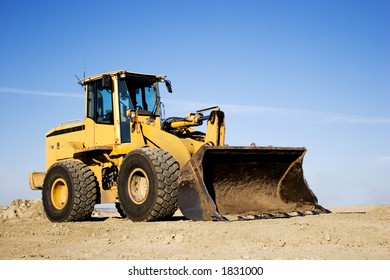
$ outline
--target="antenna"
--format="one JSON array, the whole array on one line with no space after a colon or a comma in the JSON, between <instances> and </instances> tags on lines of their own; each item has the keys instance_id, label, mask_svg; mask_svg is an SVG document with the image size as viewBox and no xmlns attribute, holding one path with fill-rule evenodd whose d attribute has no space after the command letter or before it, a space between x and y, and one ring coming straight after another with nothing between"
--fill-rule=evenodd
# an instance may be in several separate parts
<instances>
[{"instance_id":1,"label":"antenna","mask_svg":"<svg viewBox=\"0 0 390 280\"><path fill-rule=\"evenodd\" d=\"M85 63L86 65L85 60L84 58L84 62L83 60L84 64L83 69L84 74L83 72L84 77L84 81L86 77L86 72L85 68L86 70Z\"/></svg>"},{"instance_id":2,"label":"antenna","mask_svg":"<svg viewBox=\"0 0 390 280\"><path fill-rule=\"evenodd\" d=\"M85 59L84 59L83 74L83 80L82 80L75 74L76 77L78 81L78 84L83 87L84 85L84 81L86 76L85 65Z\"/></svg>"},{"instance_id":3,"label":"antenna","mask_svg":"<svg viewBox=\"0 0 390 280\"><path fill-rule=\"evenodd\" d=\"M82 79L81 81L80 78L75 74L76 79L77 77L78 83L80 86L84 86Z\"/></svg>"}]
</instances>

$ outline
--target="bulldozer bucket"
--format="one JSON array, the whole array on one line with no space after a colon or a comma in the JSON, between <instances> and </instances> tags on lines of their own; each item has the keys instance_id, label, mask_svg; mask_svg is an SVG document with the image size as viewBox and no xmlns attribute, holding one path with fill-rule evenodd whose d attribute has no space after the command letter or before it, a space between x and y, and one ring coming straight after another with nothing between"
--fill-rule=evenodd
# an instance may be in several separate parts
<instances>
[{"instance_id":1,"label":"bulldozer bucket","mask_svg":"<svg viewBox=\"0 0 390 280\"><path fill-rule=\"evenodd\" d=\"M306 148L266 147L214 147L205 145L195 153L191 159L181 170L181 176L178 194L179 209L186 218L194 220L228 220L229 215L257 215L267 213L279 213L309 211L317 209L317 198L308 186L303 176L302 163Z\"/></svg>"}]
</instances>

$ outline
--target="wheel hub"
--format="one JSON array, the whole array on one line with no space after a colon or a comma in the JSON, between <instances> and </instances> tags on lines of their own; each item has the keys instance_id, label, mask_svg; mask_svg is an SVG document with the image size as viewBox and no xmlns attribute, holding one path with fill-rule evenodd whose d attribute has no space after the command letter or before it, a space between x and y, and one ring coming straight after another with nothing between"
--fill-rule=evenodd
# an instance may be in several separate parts
<instances>
[{"instance_id":1,"label":"wheel hub","mask_svg":"<svg viewBox=\"0 0 390 280\"><path fill-rule=\"evenodd\" d=\"M56 209L61 210L66 206L68 199L68 187L66 183L62 178L57 178L54 182L51 189L51 200L53 204L53 205Z\"/></svg>"},{"instance_id":2,"label":"wheel hub","mask_svg":"<svg viewBox=\"0 0 390 280\"><path fill-rule=\"evenodd\" d=\"M128 192L132 201L137 204L142 204L147 199L149 192L149 182L148 177L142 169L138 168L132 171L129 177L128 182Z\"/></svg>"}]
</instances>

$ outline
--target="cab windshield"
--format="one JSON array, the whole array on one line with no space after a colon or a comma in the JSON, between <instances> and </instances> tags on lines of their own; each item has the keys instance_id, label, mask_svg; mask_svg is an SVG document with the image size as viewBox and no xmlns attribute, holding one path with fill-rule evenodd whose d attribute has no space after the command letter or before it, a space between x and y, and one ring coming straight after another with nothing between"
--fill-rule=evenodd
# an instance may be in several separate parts
<instances>
[{"instance_id":1,"label":"cab windshield","mask_svg":"<svg viewBox=\"0 0 390 280\"><path fill-rule=\"evenodd\" d=\"M128 76L124 79L119 79L119 87L120 101L121 105L126 107L126 110L133 109L138 110L139 115L159 115L159 112L156 100L156 85L154 77L146 77Z\"/></svg>"},{"instance_id":2,"label":"cab windshield","mask_svg":"<svg viewBox=\"0 0 390 280\"><path fill-rule=\"evenodd\" d=\"M140 116L159 116L160 112L159 108L157 82L155 77L145 76L127 75L126 78L120 78L118 84L120 116L122 143L130 141L129 123L130 121L126 115L126 111L132 109L137 109Z\"/></svg>"}]
</instances>

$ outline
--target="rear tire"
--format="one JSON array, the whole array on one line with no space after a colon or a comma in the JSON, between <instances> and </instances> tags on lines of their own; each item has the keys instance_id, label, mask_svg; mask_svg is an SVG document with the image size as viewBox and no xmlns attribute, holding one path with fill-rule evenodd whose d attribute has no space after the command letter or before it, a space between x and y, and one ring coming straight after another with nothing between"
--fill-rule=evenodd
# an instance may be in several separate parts
<instances>
[{"instance_id":1,"label":"rear tire","mask_svg":"<svg viewBox=\"0 0 390 280\"><path fill-rule=\"evenodd\" d=\"M146 221L159 220L171 217L177 211L177 197L179 173L179 165L169 153L161 149L155 148L141 148L133 151L126 155L120 168L118 179L118 193L120 205L127 217L134 221Z\"/></svg>"},{"instance_id":2,"label":"rear tire","mask_svg":"<svg viewBox=\"0 0 390 280\"><path fill-rule=\"evenodd\" d=\"M60 222L79 221L87 219L91 217L97 198L97 181L92 171L83 162L76 160L66 160L54 163L49 169L45 177L42 192L42 199L45 212L49 220L55 222Z\"/></svg>"}]
</instances>

